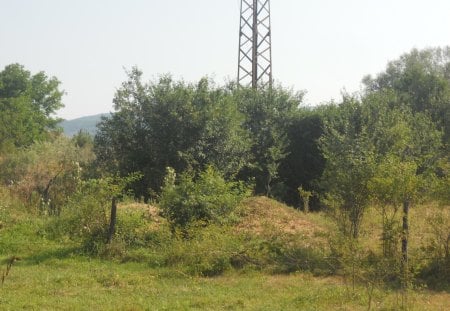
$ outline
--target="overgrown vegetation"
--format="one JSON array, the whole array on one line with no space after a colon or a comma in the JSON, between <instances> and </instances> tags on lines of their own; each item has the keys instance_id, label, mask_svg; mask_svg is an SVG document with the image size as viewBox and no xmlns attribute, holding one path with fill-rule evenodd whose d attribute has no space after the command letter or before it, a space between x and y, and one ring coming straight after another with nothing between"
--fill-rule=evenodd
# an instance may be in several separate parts
<instances>
[{"instance_id":1,"label":"overgrown vegetation","mask_svg":"<svg viewBox=\"0 0 450 311\"><path fill-rule=\"evenodd\" d=\"M170 223L173 232L176 228L180 228L184 231L192 225L202 223L207 224L212 223L221 224L225 224L230 217L236 207L243 198L249 195L250 192L243 183L225 181L218 171L210 166L196 177L187 172L180 176L179 180L176 184L176 173L172 168L168 168L161 194L159 204L162 210L162 215L166 217Z\"/></svg>"},{"instance_id":2,"label":"overgrown vegetation","mask_svg":"<svg viewBox=\"0 0 450 311\"><path fill-rule=\"evenodd\" d=\"M307 296L292 298L286 309L305 306L304 301L310 299L317 310L340 307L354 309L426 309L426 297L435 297L434 290L444 290L442 306L449 303L450 277L450 187L449 152L450 48L409 52L388 65L385 72L364 79L365 90L358 94L345 94L341 102L310 108L301 107L304 92L295 93L280 86L257 91L232 85L218 86L206 78L195 84L174 81L169 75L148 83L142 82L142 72L134 67L114 97L116 111L102 120L95 138L81 132L70 140L62 136L52 115L62 104L58 81L41 73L33 75L18 64L7 66L0 74L0 124L0 258L4 267L1 291L7 291L5 304L10 308L27 306L11 302L11 292L23 278L14 274L28 272L42 262L74 265L92 260L100 267L103 259L116 267L136 267L140 271L147 269L162 279L196 280L204 285L205 277L219 277L209 282L243 278L252 284L256 275L271 279L282 278L289 283L292 277L306 278L314 286L329 288L324 297L333 301L332 306ZM98 283L107 288L132 287L131 280L102 272L97 278ZM261 304L248 305L233 300L232 308L258 308ZM71 272L60 288L72 287L70 281L80 279ZM334 281L333 285L320 283L323 278ZM273 199L292 205L287 207ZM43 306L34 302L30 307Z\"/></svg>"}]
</instances>

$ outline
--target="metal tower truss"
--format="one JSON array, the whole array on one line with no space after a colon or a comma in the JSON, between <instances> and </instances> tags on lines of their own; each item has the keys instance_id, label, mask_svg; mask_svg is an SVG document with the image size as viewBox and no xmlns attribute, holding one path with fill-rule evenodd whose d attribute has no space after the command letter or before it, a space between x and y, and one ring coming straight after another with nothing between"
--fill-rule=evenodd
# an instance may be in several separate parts
<instances>
[{"instance_id":1,"label":"metal tower truss","mask_svg":"<svg viewBox=\"0 0 450 311\"><path fill-rule=\"evenodd\" d=\"M250 85L255 89L261 87L272 87L272 62L271 39L270 0L241 0L240 30L239 41L238 83L238 85L246 86Z\"/></svg>"}]
</instances>

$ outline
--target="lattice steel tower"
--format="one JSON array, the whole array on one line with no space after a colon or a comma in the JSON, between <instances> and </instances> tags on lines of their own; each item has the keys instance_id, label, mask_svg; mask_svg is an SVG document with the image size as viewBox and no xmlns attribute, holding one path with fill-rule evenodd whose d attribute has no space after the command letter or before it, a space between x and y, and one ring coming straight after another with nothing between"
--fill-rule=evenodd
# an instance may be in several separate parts
<instances>
[{"instance_id":1,"label":"lattice steel tower","mask_svg":"<svg viewBox=\"0 0 450 311\"><path fill-rule=\"evenodd\" d=\"M272 87L272 62L271 39L270 0L241 0L240 28L239 35L239 50L238 73L238 85L250 85L255 89L261 87Z\"/></svg>"}]
</instances>

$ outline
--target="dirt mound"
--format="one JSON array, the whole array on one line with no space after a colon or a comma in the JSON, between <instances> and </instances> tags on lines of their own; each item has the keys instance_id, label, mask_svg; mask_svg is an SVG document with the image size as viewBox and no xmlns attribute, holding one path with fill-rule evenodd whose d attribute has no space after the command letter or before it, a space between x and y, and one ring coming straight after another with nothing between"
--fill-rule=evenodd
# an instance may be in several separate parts
<instances>
[{"instance_id":1,"label":"dirt mound","mask_svg":"<svg viewBox=\"0 0 450 311\"><path fill-rule=\"evenodd\" d=\"M269 231L275 231L284 234L300 235L311 238L323 235L328 230L324 227L313 220L314 215L309 215L271 199L261 196L249 198L242 202L240 211L241 219L238 225L238 229L248 232L259 234L263 234Z\"/></svg>"},{"instance_id":2,"label":"dirt mound","mask_svg":"<svg viewBox=\"0 0 450 311\"><path fill-rule=\"evenodd\" d=\"M262 196L246 198L240 205L238 209L239 220L236 225L236 231L263 236L283 235L303 237L310 242L322 240L323 237L329 229L323 222L323 215L307 214L269 198ZM161 225L167 224L167 220L161 216L159 207L150 205L138 203L126 203L118 206L120 208L137 211L142 211L146 218L151 219L152 227L157 228Z\"/></svg>"}]
</instances>

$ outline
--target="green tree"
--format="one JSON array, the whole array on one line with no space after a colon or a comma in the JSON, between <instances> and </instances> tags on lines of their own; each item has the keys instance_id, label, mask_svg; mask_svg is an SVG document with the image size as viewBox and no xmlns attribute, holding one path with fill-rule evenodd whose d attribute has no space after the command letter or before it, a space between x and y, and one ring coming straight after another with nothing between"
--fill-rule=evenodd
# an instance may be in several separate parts
<instances>
[{"instance_id":1,"label":"green tree","mask_svg":"<svg viewBox=\"0 0 450 311\"><path fill-rule=\"evenodd\" d=\"M57 128L58 119L54 118L54 114L59 108L63 107L61 100L63 93L59 88L60 82L54 77L50 78L43 72L32 75L29 71L25 70L23 66L18 64L12 64L5 67L0 73L0 153L4 153L12 150L17 147L29 146L36 141L42 140L48 137L49 132Z\"/></svg>"},{"instance_id":2,"label":"green tree","mask_svg":"<svg viewBox=\"0 0 450 311\"><path fill-rule=\"evenodd\" d=\"M288 135L289 130L292 125L297 114L304 95L303 92L294 93L279 87L274 88L255 91L249 88L239 88L234 91L234 99L240 110L245 116L243 127L250 133L252 141L251 153L252 157L251 163L241 172L240 176L245 179L254 178L256 182L256 192L270 195L275 194L272 188L274 184L281 181L279 174L281 165L289 153L288 147L290 143Z\"/></svg>"},{"instance_id":3,"label":"green tree","mask_svg":"<svg viewBox=\"0 0 450 311\"><path fill-rule=\"evenodd\" d=\"M132 182L140 178L140 174L135 173L125 177L112 176L98 179L89 179L80 181L77 185L75 190L68 198L61 211L60 215L51 222L49 228L55 234L62 236L67 236L73 239L81 239L84 249L90 253L100 254L108 250L105 244L109 244L117 240L118 244L123 243L130 246L136 238L138 225L142 225L142 217L137 221L133 221L127 224L125 217L118 217L117 212L117 201L127 194L127 185Z\"/></svg>"},{"instance_id":4,"label":"green tree","mask_svg":"<svg viewBox=\"0 0 450 311\"><path fill-rule=\"evenodd\" d=\"M385 71L379 74L375 78L368 76L363 79L365 86L366 94L378 93L383 91L390 90L394 92L398 100L392 103L398 106L407 106L414 112L421 112L430 115L432 119L436 124L439 130L443 130L444 134L443 139L448 149L450 142L450 107L450 47L443 48L432 48L421 50L414 49L409 53L404 54L399 59L389 63Z\"/></svg>"},{"instance_id":5,"label":"green tree","mask_svg":"<svg viewBox=\"0 0 450 311\"><path fill-rule=\"evenodd\" d=\"M370 202L368 183L374 173L375 161L375 151L371 143L367 129L363 121L362 104L357 100L351 97L345 97L343 102L339 107L338 114L331 114L325 125L325 133L320 139L320 146L326 161L325 169L322 176L321 185L325 192L324 201L334 212L340 228L345 235L358 238L363 215Z\"/></svg>"},{"instance_id":6,"label":"green tree","mask_svg":"<svg viewBox=\"0 0 450 311\"><path fill-rule=\"evenodd\" d=\"M313 108L301 108L289 128L287 136L289 143L287 150L287 155L280 164L279 173L279 177L286 187L286 193L283 197L284 201L293 206L299 206L302 202L297 189L301 185L307 191L311 191L314 193L310 201L310 207L314 209L319 209L319 203L317 195L321 190L317 182L322 175L325 165L325 160L320 149L318 142L324 131L324 121L328 107L317 107Z\"/></svg>"},{"instance_id":7,"label":"green tree","mask_svg":"<svg viewBox=\"0 0 450 311\"><path fill-rule=\"evenodd\" d=\"M400 233L401 241L401 252L402 279L405 289L409 282L408 269L408 239L410 227L409 222L409 211L413 203L427 197L426 193L432 191L433 180L435 179L436 165L439 158L442 144L441 139L441 132L436 130L436 126L427 114L417 112L413 113L407 109L394 108L389 110L389 114L382 118L378 118L377 122L372 123L372 128L379 128L373 131L373 137L378 153L378 164L375 175L370 182L371 193L382 209L383 223L383 237L384 255L391 258L396 252L396 233ZM401 222L396 220L396 213L402 207L401 227L395 227ZM383 112L382 106L378 104L371 109L379 108Z\"/></svg>"},{"instance_id":8,"label":"green tree","mask_svg":"<svg viewBox=\"0 0 450 311\"><path fill-rule=\"evenodd\" d=\"M444 157L440 160L438 172L438 177L436 183L435 191L433 194L442 204L446 204L450 205L450 154L449 156Z\"/></svg>"},{"instance_id":9,"label":"green tree","mask_svg":"<svg viewBox=\"0 0 450 311\"><path fill-rule=\"evenodd\" d=\"M173 167L178 173L187 170L200 171L212 164L227 177L233 176L247 163L249 156L249 140L247 132L241 127L243 116L237 109L236 103L232 101L230 92L225 88L216 87L207 79L200 80L198 84L188 84L184 82L174 82L170 76L161 77L157 82L142 83L142 72L133 67L128 79L117 92L114 101L116 112L99 124L99 130L95 138L95 147L99 162L106 166L111 172L118 171L124 176L131 172L140 171L145 177L135 186L136 194L147 196L149 188L154 192L159 192L162 185L166 167Z\"/></svg>"}]
</instances>

